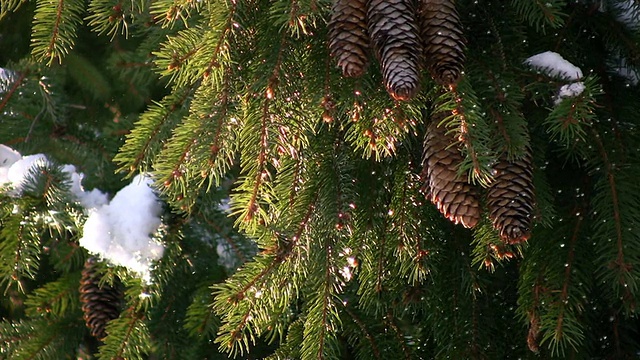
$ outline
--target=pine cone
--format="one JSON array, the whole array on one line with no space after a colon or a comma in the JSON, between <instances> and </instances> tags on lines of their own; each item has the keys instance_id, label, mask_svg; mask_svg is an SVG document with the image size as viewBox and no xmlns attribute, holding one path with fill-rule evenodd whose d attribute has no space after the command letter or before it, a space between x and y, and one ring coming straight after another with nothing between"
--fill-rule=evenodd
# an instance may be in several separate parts
<instances>
[{"instance_id":1,"label":"pine cone","mask_svg":"<svg viewBox=\"0 0 640 360\"><path fill-rule=\"evenodd\" d=\"M348 77L359 77L364 73L368 62L368 58L369 38L367 33L366 16L366 0L335 0L331 14L331 19L328 25L329 31L328 35L329 39L329 47L331 56L336 58L338 67L342 69L343 76Z\"/></svg>"},{"instance_id":2,"label":"pine cone","mask_svg":"<svg viewBox=\"0 0 640 360\"><path fill-rule=\"evenodd\" d=\"M455 85L459 80L464 66L465 54L464 56L465 42L461 24L455 7L454 0L420 0L419 19L421 36L424 43L424 52L427 67L434 80L441 85Z\"/></svg>"},{"instance_id":3,"label":"pine cone","mask_svg":"<svg viewBox=\"0 0 640 360\"><path fill-rule=\"evenodd\" d=\"M83 317L87 326L90 330L91 335L101 340L107 335L105 329L108 322L119 317L123 295L121 290L117 287L113 287L106 284L99 286L100 276L96 271L96 260L90 257L85 264L82 273L80 288L80 299L82 303Z\"/></svg>"},{"instance_id":4,"label":"pine cone","mask_svg":"<svg viewBox=\"0 0 640 360\"><path fill-rule=\"evenodd\" d=\"M417 93L419 82L419 60L421 49L416 22L414 0L369 0L367 5L368 27L376 55L381 64L382 74L387 91L395 100L409 100Z\"/></svg>"},{"instance_id":5,"label":"pine cone","mask_svg":"<svg viewBox=\"0 0 640 360\"><path fill-rule=\"evenodd\" d=\"M494 181L487 193L487 201L493 226L498 230L503 241L509 244L519 243L527 240L530 236L530 231L535 202L534 194L531 159L530 153L528 151L525 156L521 159L510 162L503 156L494 168L496 173Z\"/></svg>"},{"instance_id":6,"label":"pine cone","mask_svg":"<svg viewBox=\"0 0 640 360\"><path fill-rule=\"evenodd\" d=\"M456 141L452 136L447 134L444 126L438 127L438 123L447 115L442 113L435 116L427 128L424 144L423 167L422 175L425 180L424 189L429 200L436 205L440 212L448 219L457 224L461 223L464 227L471 228L477 224L480 218L480 207L476 189L466 181L466 178L459 176L457 170L463 159L462 155L456 146L451 145Z\"/></svg>"}]
</instances>

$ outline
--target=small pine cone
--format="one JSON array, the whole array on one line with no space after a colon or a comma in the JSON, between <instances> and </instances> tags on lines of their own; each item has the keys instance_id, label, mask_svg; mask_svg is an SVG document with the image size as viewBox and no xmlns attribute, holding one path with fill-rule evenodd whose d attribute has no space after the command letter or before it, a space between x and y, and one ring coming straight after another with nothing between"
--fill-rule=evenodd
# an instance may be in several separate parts
<instances>
[{"instance_id":1,"label":"small pine cone","mask_svg":"<svg viewBox=\"0 0 640 360\"><path fill-rule=\"evenodd\" d=\"M106 284L99 286L100 276L96 271L96 259L90 258L85 264L82 274L80 286L80 298L84 315L83 317L87 326L90 330L91 335L102 341L106 335L106 326L109 321L118 318L121 312L122 292L118 287L113 287Z\"/></svg>"},{"instance_id":2,"label":"small pine cone","mask_svg":"<svg viewBox=\"0 0 640 360\"><path fill-rule=\"evenodd\" d=\"M338 67L342 70L343 76L348 77L359 77L364 73L368 63L368 59L369 39L367 31L366 18L366 0L335 0L331 14L331 19L328 25L329 31L328 35L329 39L329 47L331 56L336 58Z\"/></svg>"},{"instance_id":3,"label":"small pine cone","mask_svg":"<svg viewBox=\"0 0 640 360\"><path fill-rule=\"evenodd\" d=\"M519 243L528 240L529 236L535 203L531 159L530 153L528 151L523 158L510 162L503 156L494 168L495 174L495 180L487 192L487 202L493 226L498 230L503 241L509 244Z\"/></svg>"},{"instance_id":4,"label":"small pine cone","mask_svg":"<svg viewBox=\"0 0 640 360\"><path fill-rule=\"evenodd\" d=\"M458 83L464 66L465 57L464 53L465 42L461 23L453 0L420 0L419 19L421 36L424 43L424 53L428 70L435 81L440 84L450 86Z\"/></svg>"},{"instance_id":5,"label":"small pine cone","mask_svg":"<svg viewBox=\"0 0 640 360\"><path fill-rule=\"evenodd\" d=\"M457 224L461 224L465 227L472 228L477 224L480 218L480 207L476 189L463 177L459 176L457 169L463 158L458 148L452 145L455 141L454 137L447 134L444 126L438 128L438 123L444 118L443 114L433 119L428 127L424 143L423 168L422 174L425 181L423 188L426 192L426 197L437 206L438 210L448 219Z\"/></svg>"},{"instance_id":6,"label":"small pine cone","mask_svg":"<svg viewBox=\"0 0 640 360\"><path fill-rule=\"evenodd\" d=\"M414 0L369 0L367 5L368 27L376 55L381 64L382 74L387 92L396 100L409 100L417 93L419 82L419 61L421 49L416 22Z\"/></svg>"}]
</instances>

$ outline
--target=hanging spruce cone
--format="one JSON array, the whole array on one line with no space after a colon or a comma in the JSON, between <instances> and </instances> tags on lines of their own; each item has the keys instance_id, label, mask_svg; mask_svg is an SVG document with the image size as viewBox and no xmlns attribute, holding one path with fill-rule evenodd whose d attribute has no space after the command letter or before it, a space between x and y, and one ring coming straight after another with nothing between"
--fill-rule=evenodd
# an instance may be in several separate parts
<instances>
[{"instance_id":1,"label":"hanging spruce cone","mask_svg":"<svg viewBox=\"0 0 640 360\"><path fill-rule=\"evenodd\" d=\"M80 299L82 304L83 316L87 326L90 330L91 335L101 340L107 335L105 329L108 321L118 318L121 310L121 305L123 294L117 287L113 287L106 284L99 286L100 276L96 271L96 259L90 258L85 264L82 274L80 289Z\"/></svg>"},{"instance_id":2,"label":"hanging spruce cone","mask_svg":"<svg viewBox=\"0 0 640 360\"><path fill-rule=\"evenodd\" d=\"M335 0L331 14L331 19L328 25L329 31L329 48L332 57L336 58L337 64L345 77L359 77L364 73L368 62L368 58L369 38L367 33L366 16L366 0Z\"/></svg>"},{"instance_id":3,"label":"hanging spruce cone","mask_svg":"<svg viewBox=\"0 0 640 360\"><path fill-rule=\"evenodd\" d=\"M424 53L428 70L435 81L440 84L450 86L458 83L463 69L465 57L464 53L465 43L461 24L455 7L454 0L420 0L419 19L421 36L424 43Z\"/></svg>"},{"instance_id":4,"label":"hanging spruce cone","mask_svg":"<svg viewBox=\"0 0 640 360\"><path fill-rule=\"evenodd\" d=\"M446 114L439 114L433 118L428 127L424 143L423 168L422 174L425 181L423 188L428 199L435 204L441 213L452 222L471 228L477 224L480 218L480 207L476 190L472 185L468 183L464 176L459 176L457 169L464 158L457 147L452 145L455 141L453 136L446 134L446 129L442 126L438 127L438 123L443 120Z\"/></svg>"},{"instance_id":5,"label":"hanging spruce cone","mask_svg":"<svg viewBox=\"0 0 640 360\"><path fill-rule=\"evenodd\" d=\"M487 202L493 226L498 230L503 241L509 244L519 243L527 240L530 236L530 231L534 208L534 194L532 170L530 153L528 151L524 158L509 162L504 155L495 166L495 178L487 194Z\"/></svg>"},{"instance_id":6,"label":"hanging spruce cone","mask_svg":"<svg viewBox=\"0 0 640 360\"><path fill-rule=\"evenodd\" d=\"M377 57L380 62L385 86L389 94L396 100L409 100L417 93L419 82L419 70L418 66L421 49L415 17L415 8L413 0L369 0L367 5L368 27L374 49Z\"/></svg>"}]
</instances>

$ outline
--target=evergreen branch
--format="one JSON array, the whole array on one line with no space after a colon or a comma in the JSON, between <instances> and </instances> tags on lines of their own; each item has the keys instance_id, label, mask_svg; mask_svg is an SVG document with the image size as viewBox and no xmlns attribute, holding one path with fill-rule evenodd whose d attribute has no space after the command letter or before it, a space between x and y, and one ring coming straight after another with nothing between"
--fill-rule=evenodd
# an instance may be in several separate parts
<instances>
[{"instance_id":1,"label":"evergreen branch","mask_svg":"<svg viewBox=\"0 0 640 360\"><path fill-rule=\"evenodd\" d=\"M0 3L0 21L11 12L16 12L24 3L28 3L30 1L28 0L5 0Z\"/></svg>"},{"instance_id":2,"label":"evergreen branch","mask_svg":"<svg viewBox=\"0 0 640 360\"><path fill-rule=\"evenodd\" d=\"M108 335L104 340L104 344L99 348L98 358L104 360L120 359L122 358L144 360L144 354L148 354L151 350L152 343L148 329L145 323L145 315L136 309L140 304L140 300L135 300L133 304L122 313L119 318L111 321L107 325L106 330Z\"/></svg>"},{"instance_id":3,"label":"evergreen branch","mask_svg":"<svg viewBox=\"0 0 640 360\"><path fill-rule=\"evenodd\" d=\"M400 158L393 183L392 195L388 211L389 221L389 232L392 237L396 237L400 240L397 251L400 264L400 276L407 279L411 285L422 283L428 276L432 270L433 252L437 251L436 246L438 233L433 224L439 216L433 211L434 207L423 206L423 194L419 191L422 183L415 171L409 171L405 170L406 159Z\"/></svg>"},{"instance_id":4,"label":"evergreen branch","mask_svg":"<svg viewBox=\"0 0 640 360\"><path fill-rule=\"evenodd\" d=\"M578 217L570 240L563 278L563 283L558 302L559 312L556 316L556 323L551 344L553 354L557 351L560 353L564 353L562 343L566 341L566 342L573 346L580 340L574 340L570 338L565 339L565 327L572 326L570 325L564 324L565 318L566 307L569 303L569 286L572 276L572 269L574 265L575 248L577 245L578 236L580 232L583 218L582 217ZM582 336L581 332L578 332L576 337L581 340ZM543 336L543 342L549 338L545 333Z\"/></svg>"},{"instance_id":5,"label":"evergreen branch","mask_svg":"<svg viewBox=\"0 0 640 360\"><path fill-rule=\"evenodd\" d=\"M596 189L601 190L594 198L594 207L600 210L597 214L606 218L594 221L594 232L598 239L603 241L612 237L615 239L613 252L607 253L607 245L602 245L602 255L601 259L605 265L601 267L603 277L610 281L616 293L620 296L626 308L633 312L637 305L638 289L636 272L637 260L625 250L631 244L636 244L640 242L637 235L628 230L629 224L634 223L640 216L636 210L638 205L636 197L625 195L635 184L626 174L614 165L598 133L592 129L592 137L596 145L603 168L603 177L596 185Z\"/></svg>"},{"instance_id":6,"label":"evergreen branch","mask_svg":"<svg viewBox=\"0 0 640 360\"><path fill-rule=\"evenodd\" d=\"M304 323L302 319L298 319L289 326L286 338L284 342L280 344L276 352L264 360L273 360L296 359L300 358L300 344L302 343L304 327Z\"/></svg>"},{"instance_id":7,"label":"evergreen branch","mask_svg":"<svg viewBox=\"0 0 640 360\"><path fill-rule=\"evenodd\" d=\"M292 297L296 297L301 280L296 277L300 275L294 275L291 268L292 256L300 238L282 239L280 234L265 233L273 244L255 258L253 262L246 263L223 284L215 285L213 289L215 296L213 307L214 311L223 317L223 323L218 332L218 336L215 341L220 344L220 350L228 352L234 355L248 351L249 341L255 342L254 336L266 331L275 332L284 330L282 326L288 321L286 317L280 317L276 314L283 314ZM274 287L269 285L275 282L279 283Z\"/></svg>"},{"instance_id":8,"label":"evergreen branch","mask_svg":"<svg viewBox=\"0 0 640 360\"><path fill-rule=\"evenodd\" d=\"M75 273L65 274L57 280L48 283L42 287L36 289L34 293L30 294L25 302L27 316L35 317L41 316L49 317L62 318L67 315L67 312L79 308L78 284L80 283L80 271Z\"/></svg>"},{"instance_id":9,"label":"evergreen branch","mask_svg":"<svg viewBox=\"0 0 640 360\"><path fill-rule=\"evenodd\" d=\"M314 278L309 288L310 292L308 302L309 307L305 323L303 340L301 350L301 358L305 360L314 359L332 359L338 357L339 351L336 335L340 329L340 319L337 313L337 294L341 291L342 285L337 276L337 270L335 262L336 254L334 234L324 234L311 250L310 259L313 267L310 271L321 275Z\"/></svg>"},{"instance_id":10,"label":"evergreen branch","mask_svg":"<svg viewBox=\"0 0 640 360\"><path fill-rule=\"evenodd\" d=\"M560 0L542 1L544 0L512 0L511 5L515 8L516 12L520 17L524 18L539 31L545 32L545 26L549 26L553 29L563 27L565 15L562 9L566 6L566 1Z\"/></svg>"},{"instance_id":11,"label":"evergreen branch","mask_svg":"<svg viewBox=\"0 0 640 360\"><path fill-rule=\"evenodd\" d=\"M456 88L452 88L449 93L443 93L438 101L439 105L435 112L452 113L442 122L447 122L448 133L454 132L458 140L462 145L465 158L459 167L459 172L468 172L469 182L478 183L485 187L489 186L493 179L491 169L489 165L494 160L488 145L490 137L488 133L489 128L484 118L477 113L478 103L475 94L468 81L463 79Z\"/></svg>"},{"instance_id":12,"label":"evergreen branch","mask_svg":"<svg viewBox=\"0 0 640 360\"><path fill-rule=\"evenodd\" d=\"M234 160L234 148L231 142L234 138L232 130L235 124L235 119L228 113L231 109L228 96L229 78L228 73L223 79L219 90L213 90L209 87L203 85L197 90L191 103L190 115L182 121L182 126L175 129L174 133L158 156L155 162L155 168L158 179L163 183L165 192L170 195L175 206L183 211L190 211L198 196L200 187L209 179L208 189L213 185L218 186ZM196 186L186 185L194 182Z\"/></svg>"},{"instance_id":13,"label":"evergreen branch","mask_svg":"<svg viewBox=\"0 0 640 360\"><path fill-rule=\"evenodd\" d=\"M18 78L13 81L11 86L8 91L2 94L2 99L0 102L0 112L3 111L9 101L18 89L23 83L30 73L27 69L26 71L20 72Z\"/></svg>"},{"instance_id":14,"label":"evergreen branch","mask_svg":"<svg viewBox=\"0 0 640 360\"><path fill-rule=\"evenodd\" d=\"M235 18L238 8L238 1L232 1L229 8L222 6L213 8L208 23L207 27L198 26L180 31L177 35L168 38L166 42L161 45L160 51L153 53L157 56L156 67L164 77L171 76L170 81L177 87L189 86L201 82L212 81L208 78L214 70L229 63L229 38L234 28ZM228 68L221 71L228 72ZM212 80L219 83L218 79Z\"/></svg>"},{"instance_id":15,"label":"evergreen branch","mask_svg":"<svg viewBox=\"0 0 640 360\"><path fill-rule=\"evenodd\" d=\"M88 10L90 14L86 19L94 31L101 35L106 34L110 36L113 41L118 33L128 37L129 33L129 24L133 22L136 18L145 12L147 4L142 1L138 2L134 1L112 0L94 0L89 3Z\"/></svg>"},{"instance_id":16,"label":"evergreen branch","mask_svg":"<svg viewBox=\"0 0 640 360\"><path fill-rule=\"evenodd\" d=\"M156 22L162 23L162 27L173 27L176 20L181 19L183 22L185 27L188 27L188 21L191 16L191 11L194 10L198 13L200 13L202 7L200 2L194 2L187 0L165 0L161 1L157 1L152 3L150 7L150 13Z\"/></svg>"},{"instance_id":17,"label":"evergreen branch","mask_svg":"<svg viewBox=\"0 0 640 360\"><path fill-rule=\"evenodd\" d=\"M84 9L84 1L78 0L57 0L56 5L52 7L50 1L38 0L34 19L32 41L32 53L39 61L46 61L47 65L51 65L56 58L61 63L63 57L74 47L77 29L82 22L81 16Z\"/></svg>"},{"instance_id":18,"label":"evergreen branch","mask_svg":"<svg viewBox=\"0 0 640 360\"><path fill-rule=\"evenodd\" d=\"M292 36L299 37L303 35L308 35L312 33L311 27L315 27L316 17L314 13L318 12L319 8L316 0L281 0L274 1L269 11L271 19L275 24L281 28L287 27Z\"/></svg>"},{"instance_id":19,"label":"evergreen branch","mask_svg":"<svg viewBox=\"0 0 640 360\"><path fill-rule=\"evenodd\" d=\"M388 312L386 317L384 320L385 324L389 326L393 330L396 337L397 343L401 344L401 348L405 359L408 360L412 359L412 353L408 347L405 341L405 337L403 333L395 322L395 318L392 313Z\"/></svg>"},{"instance_id":20,"label":"evergreen branch","mask_svg":"<svg viewBox=\"0 0 640 360\"><path fill-rule=\"evenodd\" d=\"M86 57L77 53L70 53L66 59L66 65L74 71L70 71L70 76L74 79L77 85L82 89L93 95L94 98L99 101L108 102L112 92L110 81L104 73Z\"/></svg>"},{"instance_id":21,"label":"evergreen branch","mask_svg":"<svg viewBox=\"0 0 640 360\"><path fill-rule=\"evenodd\" d=\"M10 285L13 283L17 285L19 291L24 292L23 282L23 278L31 279L35 279L39 265L40 250L39 246L40 244L33 223L23 223L23 216L14 216L5 222L3 227L0 231L0 237L3 241L0 244L0 265L1 273L0 284L6 283L7 285L5 292L9 290Z\"/></svg>"},{"instance_id":22,"label":"evergreen branch","mask_svg":"<svg viewBox=\"0 0 640 360\"><path fill-rule=\"evenodd\" d=\"M128 172L130 176L134 171L148 172L151 168L153 161L159 152L170 130L174 128L182 115L184 110L183 105L191 94L193 89L189 88L182 88L180 89L174 89L173 93L164 97L161 102L152 104L140 117L136 123L136 127L127 135L125 143L120 150L118 154L114 157L114 161L120 165L119 171L123 171Z\"/></svg>"},{"instance_id":23,"label":"evergreen branch","mask_svg":"<svg viewBox=\"0 0 640 360\"><path fill-rule=\"evenodd\" d=\"M348 314L364 335L367 341L367 343L371 348L373 352L375 359L382 359L380 351L376 344L376 340L371 333L367 328L367 327L364 323L347 305L343 303L342 306L346 313Z\"/></svg>"},{"instance_id":24,"label":"evergreen branch","mask_svg":"<svg viewBox=\"0 0 640 360\"><path fill-rule=\"evenodd\" d=\"M529 140L529 135L527 129L527 123L521 109L524 95L516 82L505 78L503 74L498 75L490 69L483 69L484 73L488 73L489 82L490 86L474 86L483 89L487 92L481 95L493 100L487 104L488 113L493 120L493 126L498 129L491 132L498 133L502 136L495 140L497 144L491 147L499 153L506 152L507 156L510 161L520 157L525 153Z\"/></svg>"},{"instance_id":25,"label":"evergreen branch","mask_svg":"<svg viewBox=\"0 0 640 360\"><path fill-rule=\"evenodd\" d=\"M480 223L475 227L472 245L474 246L472 251L473 257L471 264L478 268L484 267L493 273L495 269L494 261L501 264L512 259L521 254L521 248L517 245L506 244L501 240L498 232L487 219L482 219Z\"/></svg>"},{"instance_id":26,"label":"evergreen branch","mask_svg":"<svg viewBox=\"0 0 640 360\"><path fill-rule=\"evenodd\" d=\"M557 104L548 115L544 123L547 127L547 132L550 133L551 139L559 141L568 149L576 146L577 143L585 140L585 127L590 127L596 118L595 109L596 104L595 100L595 96L601 93L600 87L597 83L597 77L589 76L582 81L586 89L577 96L565 99L557 99Z\"/></svg>"},{"instance_id":27,"label":"evergreen branch","mask_svg":"<svg viewBox=\"0 0 640 360\"><path fill-rule=\"evenodd\" d=\"M66 317L57 322L53 322L43 319L32 319L13 322L3 321L0 325L0 341L3 345L0 349L0 355L6 354L7 358L19 360L48 359L61 359L74 352L77 348L79 342L84 334L84 328L77 323L77 314L72 317Z\"/></svg>"},{"instance_id":28,"label":"evergreen branch","mask_svg":"<svg viewBox=\"0 0 640 360\"><path fill-rule=\"evenodd\" d=\"M361 90L355 90L353 94L348 94L353 100L351 108L347 110L351 117L345 125L346 129L345 140L354 145L357 149L361 149L364 158L372 158L379 160L396 155L397 150L396 146L417 127L415 119L421 118L420 109L410 103L400 102L393 103L389 97L380 97L380 93L386 93L384 89L374 88L371 83L368 88Z\"/></svg>"},{"instance_id":29,"label":"evergreen branch","mask_svg":"<svg viewBox=\"0 0 640 360\"><path fill-rule=\"evenodd\" d=\"M213 300L213 296L208 286L202 288L194 298L187 311L184 327L189 330L192 336L199 335L203 335L210 339L214 337L216 329L220 326L220 323L209 305Z\"/></svg>"},{"instance_id":30,"label":"evergreen branch","mask_svg":"<svg viewBox=\"0 0 640 360\"><path fill-rule=\"evenodd\" d=\"M248 224L253 222L256 214L263 211L260 201L262 191L264 191L265 184L269 182L271 175L267 167L269 158L272 148L270 138L270 128L272 121L270 108L274 102L276 88L278 84L285 49L287 45L286 36L282 34L279 43L277 53L272 64L272 68L265 85L263 98L259 105L248 99L244 101L249 105L249 116L240 134L242 162L241 166L246 175L243 182L239 187L238 191L246 191L246 200L242 201L242 208L236 211L239 221ZM258 106L254 110L251 105ZM249 98L255 95L249 93Z\"/></svg>"},{"instance_id":31,"label":"evergreen branch","mask_svg":"<svg viewBox=\"0 0 640 360\"><path fill-rule=\"evenodd\" d=\"M269 142L268 137L267 123L268 113L268 100L265 99L263 107L260 126L259 140L260 148L258 155L256 176L253 182L253 190L251 191L250 198L246 208L247 209L243 217L243 221L250 221L258 210L257 200L260 188L263 181L267 179L268 173L266 169L267 146Z\"/></svg>"},{"instance_id":32,"label":"evergreen branch","mask_svg":"<svg viewBox=\"0 0 640 360\"><path fill-rule=\"evenodd\" d=\"M202 220L215 231L218 235L222 236L224 240L233 250L235 255L238 259L239 263L244 264L248 259L244 253L233 238L225 233L220 225L206 217L202 213L195 211L191 215L198 218Z\"/></svg>"}]
</instances>

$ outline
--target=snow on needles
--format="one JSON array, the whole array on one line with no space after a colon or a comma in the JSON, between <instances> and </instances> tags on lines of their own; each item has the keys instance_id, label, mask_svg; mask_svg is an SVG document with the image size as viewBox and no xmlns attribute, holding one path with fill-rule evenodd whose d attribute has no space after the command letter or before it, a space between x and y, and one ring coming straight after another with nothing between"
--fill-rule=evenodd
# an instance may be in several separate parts
<instances>
[{"instance_id":1,"label":"snow on needles","mask_svg":"<svg viewBox=\"0 0 640 360\"><path fill-rule=\"evenodd\" d=\"M70 177L70 191L89 214L83 228L83 235L79 243L90 252L99 255L113 264L126 267L147 282L151 280L150 274L152 262L161 258L164 251L163 245L152 237L161 225L160 215L162 210L160 201L150 187L152 180L143 176L136 176L131 183L119 191L109 203L107 194L96 189L86 192L82 186L83 174L77 172L74 165L65 165L60 168ZM0 144L0 185L11 187L8 195L17 196L21 193L24 181L29 172L34 166L51 164L44 154L39 154L24 156L7 146Z\"/></svg>"},{"instance_id":2,"label":"snow on needles","mask_svg":"<svg viewBox=\"0 0 640 360\"><path fill-rule=\"evenodd\" d=\"M152 237L161 224L160 216L161 210L161 205L151 187L152 180L138 174L129 185L120 190L108 204L89 210L89 216L84 226L83 235L79 244L91 252L100 255L116 265L124 266L136 273L144 280L150 281L150 271L152 262L161 258L164 251L163 245Z\"/></svg>"},{"instance_id":3,"label":"snow on needles","mask_svg":"<svg viewBox=\"0 0 640 360\"><path fill-rule=\"evenodd\" d=\"M583 76L582 70L563 58L562 56L555 52L548 51L532 56L525 60L525 64L529 65L535 69L543 72L552 77L557 77L574 82L564 85L560 88L555 100L556 105L564 99L568 97L574 97L580 95L585 89L585 84L579 81Z\"/></svg>"}]
</instances>

